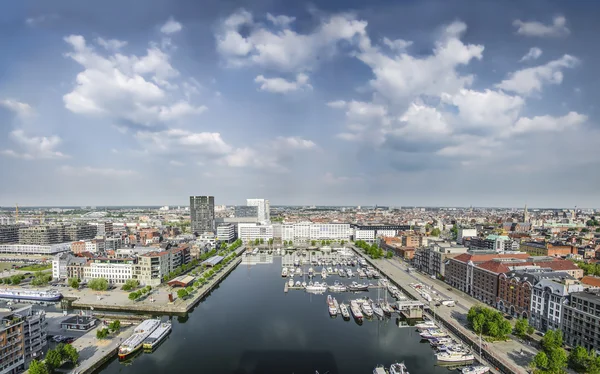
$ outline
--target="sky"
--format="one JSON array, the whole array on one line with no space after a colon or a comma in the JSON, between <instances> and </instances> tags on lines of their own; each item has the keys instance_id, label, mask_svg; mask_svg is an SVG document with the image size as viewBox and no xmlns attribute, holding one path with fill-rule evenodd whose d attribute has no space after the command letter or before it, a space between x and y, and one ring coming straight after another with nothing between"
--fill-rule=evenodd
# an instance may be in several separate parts
<instances>
[{"instance_id":1,"label":"sky","mask_svg":"<svg viewBox=\"0 0 600 374\"><path fill-rule=\"evenodd\" d=\"M596 48L600 27L596 20L600 3L552 1L505 2L501 1L292 1L130 0L93 2L41 1L8 2L0 14L0 206L145 205L187 204L189 195L214 195L216 204L243 204L246 198L268 198L272 205L331 205L565 207L600 207L600 133L598 113L600 51Z\"/></svg>"}]
</instances>

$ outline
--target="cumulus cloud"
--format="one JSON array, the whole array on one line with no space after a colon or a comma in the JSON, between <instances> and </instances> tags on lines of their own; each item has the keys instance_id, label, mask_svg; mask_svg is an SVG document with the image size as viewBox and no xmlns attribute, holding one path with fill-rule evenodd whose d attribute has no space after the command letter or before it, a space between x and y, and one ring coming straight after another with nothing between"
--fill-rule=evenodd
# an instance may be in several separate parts
<instances>
[{"instance_id":1,"label":"cumulus cloud","mask_svg":"<svg viewBox=\"0 0 600 374\"><path fill-rule=\"evenodd\" d=\"M523 62L535 60L539 58L542 54L542 50L540 48L536 47L532 47L519 61L519 62Z\"/></svg>"},{"instance_id":2,"label":"cumulus cloud","mask_svg":"<svg viewBox=\"0 0 600 374\"><path fill-rule=\"evenodd\" d=\"M188 153L216 157L228 154L232 151L232 147L223 140L220 133L212 132L205 132L195 133L190 131L179 129L169 129L156 132L144 131L137 132L135 136L143 149L150 153L174 154L181 153Z\"/></svg>"},{"instance_id":3,"label":"cumulus cloud","mask_svg":"<svg viewBox=\"0 0 600 374\"><path fill-rule=\"evenodd\" d=\"M115 39L105 39L100 37L96 39L97 44L109 51L117 51L122 48L129 44L125 41L123 41Z\"/></svg>"},{"instance_id":4,"label":"cumulus cloud","mask_svg":"<svg viewBox=\"0 0 600 374\"><path fill-rule=\"evenodd\" d=\"M26 25L30 26L31 27L35 27L47 22L49 22L55 20L59 18L57 14L43 14L41 15L27 18L25 21Z\"/></svg>"},{"instance_id":5,"label":"cumulus cloud","mask_svg":"<svg viewBox=\"0 0 600 374\"><path fill-rule=\"evenodd\" d=\"M282 137L280 136L275 139L274 143L274 147L278 149L287 150L306 150L316 148L316 144L313 141L296 136L288 137Z\"/></svg>"},{"instance_id":6,"label":"cumulus cloud","mask_svg":"<svg viewBox=\"0 0 600 374\"><path fill-rule=\"evenodd\" d=\"M105 57L96 52L93 47L87 45L85 38L79 35L70 35L64 39L73 50L65 55L78 63L84 69L77 75L75 87L62 97L67 109L74 113L111 118L122 122L151 127L167 121L174 121L190 115L198 114L206 110L206 106L196 106L182 99L176 101L175 96L170 91L177 91L178 85L171 81L181 75L171 64L169 55L153 44L146 50L146 54L141 56L133 55L126 56L118 52Z\"/></svg>"},{"instance_id":7,"label":"cumulus cloud","mask_svg":"<svg viewBox=\"0 0 600 374\"><path fill-rule=\"evenodd\" d=\"M552 24L548 25L535 21L527 21L515 20L512 25L517 28L516 34L533 37L560 37L568 35L570 31L566 26L566 18L562 16L555 16Z\"/></svg>"},{"instance_id":8,"label":"cumulus cloud","mask_svg":"<svg viewBox=\"0 0 600 374\"><path fill-rule=\"evenodd\" d=\"M587 120L587 116L574 112L570 112L566 115L561 117L555 117L547 115L543 116L536 116L532 118L525 117L519 118L519 119L510 130L510 134L519 134L531 132L539 132L550 131L552 132L570 129L583 123Z\"/></svg>"},{"instance_id":9,"label":"cumulus cloud","mask_svg":"<svg viewBox=\"0 0 600 374\"><path fill-rule=\"evenodd\" d=\"M295 21L296 18L283 15L279 15L275 16L269 13L267 13L266 17L268 21L270 21L273 25L278 26L283 28L287 28L291 23Z\"/></svg>"},{"instance_id":10,"label":"cumulus cloud","mask_svg":"<svg viewBox=\"0 0 600 374\"><path fill-rule=\"evenodd\" d=\"M383 43L387 46L393 51L398 53L404 51L414 43L412 41L408 41L401 39L391 40L386 37L383 38Z\"/></svg>"},{"instance_id":11,"label":"cumulus cloud","mask_svg":"<svg viewBox=\"0 0 600 374\"><path fill-rule=\"evenodd\" d=\"M519 70L509 74L508 78L496 85L497 88L518 93L524 95L529 95L540 92L545 84L552 84L556 85L562 83L563 77L562 70L575 67L579 62L578 58L566 54L559 59L551 61L543 65Z\"/></svg>"},{"instance_id":12,"label":"cumulus cloud","mask_svg":"<svg viewBox=\"0 0 600 374\"><path fill-rule=\"evenodd\" d=\"M42 159L55 159L66 158L67 156L56 149L62 142L61 138L55 135L47 137L43 136L27 136L23 130L15 130L10 133L10 138L18 145L21 150L17 151L10 149L0 151L3 155L16 158L20 158L29 160Z\"/></svg>"},{"instance_id":13,"label":"cumulus cloud","mask_svg":"<svg viewBox=\"0 0 600 374\"><path fill-rule=\"evenodd\" d=\"M13 99L8 98L0 100L0 106L5 108L15 113L19 117L23 119L31 116L35 113L33 109L29 104Z\"/></svg>"},{"instance_id":14,"label":"cumulus cloud","mask_svg":"<svg viewBox=\"0 0 600 374\"><path fill-rule=\"evenodd\" d=\"M260 84L259 90L263 91L284 94L300 90L309 90L313 88L308 82L309 78L306 74L300 73L296 77L296 81L289 81L282 78L266 78L262 75L260 75L255 78L255 82Z\"/></svg>"},{"instance_id":15,"label":"cumulus cloud","mask_svg":"<svg viewBox=\"0 0 600 374\"><path fill-rule=\"evenodd\" d=\"M272 31L260 23L255 22L252 13L242 9L234 13L222 21L216 34L217 50L229 66L240 66L255 65L283 72L299 72L312 69L319 60L335 55L339 41L352 41L356 36L365 34L366 22L357 20L349 14L334 15L322 21L316 29L309 33L302 34L290 29L290 17L282 18L268 17L271 22L276 22L280 30ZM248 33L242 34L242 29L249 29Z\"/></svg>"},{"instance_id":16,"label":"cumulus cloud","mask_svg":"<svg viewBox=\"0 0 600 374\"><path fill-rule=\"evenodd\" d=\"M173 17L170 17L165 24L161 27L160 31L165 34L172 34L181 31L182 27L182 26L179 22L175 21Z\"/></svg>"}]
</instances>

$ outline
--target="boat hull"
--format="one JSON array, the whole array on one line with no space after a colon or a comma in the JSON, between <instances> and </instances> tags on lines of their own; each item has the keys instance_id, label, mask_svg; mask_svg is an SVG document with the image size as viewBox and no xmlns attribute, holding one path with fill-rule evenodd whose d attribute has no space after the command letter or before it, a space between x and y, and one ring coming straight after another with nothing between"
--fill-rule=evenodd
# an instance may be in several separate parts
<instances>
[{"instance_id":1,"label":"boat hull","mask_svg":"<svg viewBox=\"0 0 600 374\"><path fill-rule=\"evenodd\" d=\"M133 349L128 351L123 351L123 353L120 349L118 353L119 360L125 360L133 355L142 348L143 344L141 343L138 345Z\"/></svg>"},{"instance_id":2,"label":"boat hull","mask_svg":"<svg viewBox=\"0 0 600 374\"><path fill-rule=\"evenodd\" d=\"M42 297L30 295L16 295L4 294L0 294L0 299L21 300L33 301L54 302L60 301L62 299L62 295L51 296L47 297Z\"/></svg>"}]
</instances>

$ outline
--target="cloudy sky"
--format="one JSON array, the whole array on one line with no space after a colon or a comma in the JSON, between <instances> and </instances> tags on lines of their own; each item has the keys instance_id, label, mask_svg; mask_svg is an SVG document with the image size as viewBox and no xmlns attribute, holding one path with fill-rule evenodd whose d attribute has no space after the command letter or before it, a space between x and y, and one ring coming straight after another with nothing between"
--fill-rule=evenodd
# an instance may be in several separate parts
<instances>
[{"instance_id":1,"label":"cloudy sky","mask_svg":"<svg viewBox=\"0 0 600 374\"><path fill-rule=\"evenodd\" d=\"M0 12L0 171L0 205L82 205L185 204L189 195L215 195L217 204L240 204L248 197L268 197L273 204L319 204L485 206L600 207L600 138L597 103L600 96L597 3L586 2L530 1L511 5L502 1L319 1L309 2L269 0L237 1L154 0L86 2L60 1L12 2Z\"/></svg>"}]
</instances>

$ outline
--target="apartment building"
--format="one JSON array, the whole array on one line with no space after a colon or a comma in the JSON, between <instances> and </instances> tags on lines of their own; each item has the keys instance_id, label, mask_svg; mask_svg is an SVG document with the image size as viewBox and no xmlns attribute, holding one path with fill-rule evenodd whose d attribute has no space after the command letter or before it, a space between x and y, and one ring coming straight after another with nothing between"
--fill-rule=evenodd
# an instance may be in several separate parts
<instances>
[{"instance_id":1,"label":"apartment building","mask_svg":"<svg viewBox=\"0 0 600 374\"><path fill-rule=\"evenodd\" d=\"M0 244L18 243L19 239L19 225L0 225Z\"/></svg>"},{"instance_id":2,"label":"apartment building","mask_svg":"<svg viewBox=\"0 0 600 374\"><path fill-rule=\"evenodd\" d=\"M195 233L201 234L205 232L214 232L215 228L214 198L215 196L190 196L190 205L191 227L192 232Z\"/></svg>"},{"instance_id":3,"label":"apartment building","mask_svg":"<svg viewBox=\"0 0 600 374\"><path fill-rule=\"evenodd\" d=\"M446 262L450 259L467 252L468 248L448 242L437 241L429 244L427 247L419 248L415 251L413 266L419 270L433 276L444 279L446 271Z\"/></svg>"},{"instance_id":4,"label":"apartment building","mask_svg":"<svg viewBox=\"0 0 600 374\"><path fill-rule=\"evenodd\" d=\"M88 281L99 278L106 278L110 284L123 284L128 280L133 278L133 269L136 262L135 258L119 258L97 257L91 259L89 263L83 268L83 280Z\"/></svg>"},{"instance_id":5,"label":"apartment building","mask_svg":"<svg viewBox=\"0 0 600 374\"><path fill-rule=\"evenodd\" d=\"M530 309L529 323L538 330L544 332L550 329L562 329L564 306L568 305L571 292L584 292L584 286L578 282L571 276L567 275L563 272L544 274L538 279L533 288Z\"/></svg>"},{"instance_id":6,"label":"apartment building","mask_svg":"<svg viewBox=\"0 0 600 374\"><path fill-rule=\"evenodd\" d=\"M560 243L539 242L533 241L527 241L520 244L520 250L528 253L534 256L550 256L555 257L566 256L572 254L578 254L578 250L576 246L562 244Z\"/></svg>"},{"instance_id":7,"label":"apartment building","mask_svg":"<svg viewBox=\"0 0 600 374\"><path fill-rule=\"evenodd\" d=\"M31 305L18 305L12 310L0 310L0 374L15 374L24 371L32 359L41 357L43 347L47 344L46 335L46 331L47 323L45 319L45 311L40 311L34 312Z\"/></svg>"},{"instance_id":8,"label":"apartment building","mask_svg":"<svg viewBox=\"0 0 600 374\"><path fill-rule=\"evenodd\" d=\"M93 239L96 235L98 230L98 226L84 223L76 223L72 224L63 226L63 237L61 241L76 241Z\"/></svg>"},{"instance_id":9,"label":"apartment building","mask_svg":"<svg viewBox=\"0 0 600 374\"><path fill-rule=\"evenodd\" d=\"M485 238L479 237L468 237L463 239L463 245L474 251L478 250L483 251L494 251L498 252L513 251L519 251L519 243L511 239L507 236L495 235L489 235Z\"/></svg>"},{"instance_id":10,"label":"apartment building","mask_svg":"<svg viewBox=\"0 0 600 374\"><path fill-rule=\"evenodd\" d=\"M272 225L264 225L257 223L239 223L238 226L238 236L243 242L247 243L253 241L262 239L265 242L273 238L273 229Z\"/></svg>"},{"instance_id":11,"label":"apartment building","mask_svg":"<svg viewBox=\"0 0 600 374\"><path fill-rule=\"evenodd\" d=\"M19 230L19 244L26 245L46 245L62 243L63 241L63 235L64 231L62 225L38 225L40 226L21 227Z\"/></svg>"},{"instance_id":12,"label":"apartment building","mask_svg":"<svg viewBox=\"0 0 600 374\"><path fill-rule=\"evenodd\" d=\"M458 228L457 233L457 240L456 240L458 244L463 244L463 239L469 237L477 237L477 230L473 228Z\"/></svg>"},{"instance_id":13,"label":"apartment building","mask_svg":"<svg viewBox=\"0 0 600 374\"><path fill-rule=\"evenodd\" d=\"M596 291L585 291L581 292L574 292L570 294L570 299L569 304L563 306L562 326L562 330L565 343L574 347L580 345L587 349L596 351L600 350L600 294Z\"/></svg>"},{"instance_id":14,"label":"apartment building","mask_svg":"<svg viewBox=\"0 0 600 374\"><path fill-rule=\"evenodd\" d=\"M104 252L105 250L105 243L103 239L93 239L85 242L85 251L88 252L93 253L97 253Z\"/></svg>"},{"instance_id":15,"label":"apartment building","mask_svg":"<svg viewBox=\"0 0 600 374\"><path fill-rule=\"evenodd\" d=\"M263 199L247 199L247 206L252 207L257 207L257 218L259 222L263 222L268 223L270 222L270 204L269 200Z\"/></svg>"},{"instance_id":16,"label":"apartment building","mask_svg":"<svg viewBox=\"0 0 600 374\"><path fill-rule=\"evenodd\" d=\"M123 240L119 237L115 237L117 238L105 238L104 241L104 250L107 251L111 250L115 251L123 246Z\"/></svg>"},{"instance_id":17,"label":"apartment building","mask_svg":"<svg viewBox=\"0 0 600 374\"><path fill-rule=\"evenodd\" d=\"M59 243L61 244L43 245L33 245L11 244L0 244L0 254L8 254L31 255L54 255L58 253L65 252L70 250L70 243Z\"/></svg>"},{"instance_id":18,"label":"apartment building","mask_svg":"<svg viewBox=\"0 0 600 374\"><path fill-rule=\"evenodd\" d=\"M133 279L136 279L143 285L157 286L163 281L164 276L168 274L178 267L191 261L191 254L189 245L181 245L181 246L164 251L156 252L149 252L138 257L138 261L134 268L133 275Z\"/></svg>"},{"instance_id":19,"label":"apartment building","mask_svg":"<svg viewBox=\"0 0 600 374\"><path fill-rule=\"evenodd\" d=\"M410 230L410 225L353 225L352 227L354 230L354 240L362 240L370 242L374 242L378 237L391 237L396 236L399 232L404 231Z\"/></svg>"},{"instance_id":20,"label":"apartment building","mask_svg":"<svg viewBox=\"0 0 600 374\"><path fill-rule=\"evenodd\" d=\"M217 239L221 241L221 242L230 243L236 240L236 232L235 225L234 225L230 223L223 223L218 225L217 228Z\"/></svg>"}]
</instances>

